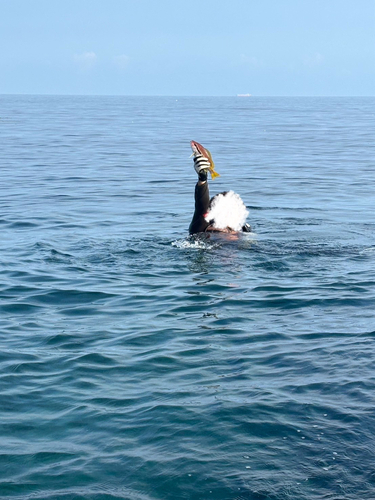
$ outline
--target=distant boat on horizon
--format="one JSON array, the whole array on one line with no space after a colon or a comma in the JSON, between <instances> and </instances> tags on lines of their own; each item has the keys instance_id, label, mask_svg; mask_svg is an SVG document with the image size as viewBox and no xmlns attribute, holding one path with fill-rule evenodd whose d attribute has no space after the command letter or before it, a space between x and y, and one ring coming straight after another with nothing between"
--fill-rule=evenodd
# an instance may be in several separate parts
<instances>
[{"instance_id":1,"label":"distant boat on horizon","mask_svg":"<svg viewBox=\"0 0 375 500\"><path fill-rule=\"evenodd\" d=\"M247 94L237 94L237 97L249 97L252 95L249 93L245 93Z\"/></svg>"}]
</instances>

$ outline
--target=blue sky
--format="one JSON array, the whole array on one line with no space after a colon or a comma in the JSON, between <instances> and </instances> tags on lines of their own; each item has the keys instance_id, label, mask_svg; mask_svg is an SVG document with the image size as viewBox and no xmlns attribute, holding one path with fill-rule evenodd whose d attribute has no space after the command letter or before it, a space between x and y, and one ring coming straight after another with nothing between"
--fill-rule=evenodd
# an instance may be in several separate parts
<instances>
[{"instance_id":1,"label":"blue sky","mask_svg":"<svg viewBox=\"0 0 375 500\"><path fill-rule=\"evenodd\" d=\"M0 93L47 94L162 95L235 95L239 93L250 93L254 95L375 95L375 0L154 0L0 0Z\"/></svg>"}]
</instances>

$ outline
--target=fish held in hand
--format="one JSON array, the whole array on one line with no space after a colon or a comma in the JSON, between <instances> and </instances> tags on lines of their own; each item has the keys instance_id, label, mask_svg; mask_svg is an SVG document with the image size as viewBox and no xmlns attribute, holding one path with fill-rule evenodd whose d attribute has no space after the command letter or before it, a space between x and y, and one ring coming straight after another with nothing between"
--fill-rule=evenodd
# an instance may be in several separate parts
<instances>
[{"instance_id":1,"label":"fish held in hand","mask_svg":"<svg viewBox=\"0 0 375 500\"><path fill-rule=\"evenodd\" d=\"M210 152L200 144L195 141L191 141L190 143L194 158L197 173L199 173L199 170L208 170L210 173L213 180L220 175L215 170L215 166Z\"/></svg>"}]
</instances>

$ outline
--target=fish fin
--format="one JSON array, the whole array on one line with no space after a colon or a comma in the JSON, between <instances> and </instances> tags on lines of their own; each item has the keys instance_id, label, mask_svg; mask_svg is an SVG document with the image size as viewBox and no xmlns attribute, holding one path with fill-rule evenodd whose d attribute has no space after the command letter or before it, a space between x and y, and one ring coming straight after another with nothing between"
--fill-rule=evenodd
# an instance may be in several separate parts
<instances>
[{"instance_id":1,"label":"fish fin","mask_svg":"<svg viewBox=\"0 0 375 500\"><path fill-rule=\"evenodd\" d=\"M214 163L212 157L212 156L209 150L205 149L206 152L211 165L211 168L215 169L214 168Z\"/></svg>"},{"instance_id":2,"label":"fish fin","mask_svg":"<svg viewBox=\"0 0 375 500\"><path fill-rule=\"evenodd\" d=\"M211 165L209 170L211 175L212 180L216 179L214 178L221 176L215 170L215 165L211 154L209 150L205 149L207 154L208 159Z\"/></svg>"}]
</instances>

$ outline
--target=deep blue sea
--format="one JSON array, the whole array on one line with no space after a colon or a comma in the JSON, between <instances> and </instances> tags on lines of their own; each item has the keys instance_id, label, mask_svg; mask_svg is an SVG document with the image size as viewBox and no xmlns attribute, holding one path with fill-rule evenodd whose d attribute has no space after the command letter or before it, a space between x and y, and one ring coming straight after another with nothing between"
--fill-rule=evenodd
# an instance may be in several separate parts
<instances>
[{"instance_id":1,"label":"deep blue sea","mask_svg":"<svg viewBox=\"0 0 375 500\"><path fill-rule=\"evenodd\" d=\"M0 102L0 499L259 500L374 500L375 496L375 98L159 97L2 96ZM221 177L210 183L211 194L233 188L246 203L253 232L233 241L220 238L189 240L188 228L193 212L195 175L189 142L192 138L210 149Z\"/></svg>"}]
</instances>

